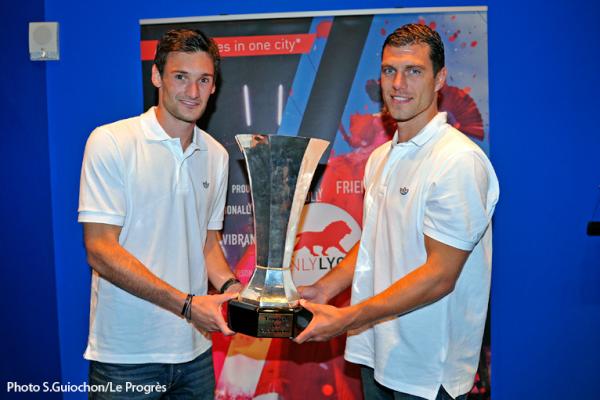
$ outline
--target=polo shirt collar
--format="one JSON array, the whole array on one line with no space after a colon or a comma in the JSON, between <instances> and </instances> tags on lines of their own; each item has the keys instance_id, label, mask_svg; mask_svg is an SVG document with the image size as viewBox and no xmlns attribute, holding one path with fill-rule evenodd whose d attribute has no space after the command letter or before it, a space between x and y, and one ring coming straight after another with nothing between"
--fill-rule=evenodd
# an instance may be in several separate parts
<instances>
[{"instance_id":1,"label":"polo shirt collar","mask_svg":"<svg viewBox=\"0 0 600 400\"><path fill-rule=\"evenodd\" d=\"M438 132L439 132L439 128L447 122L447 112L438 112L438 114L430 121L427 124L420 132L406 143L412 143L417 146L421 147L425 144ZM398 143L397 139L398 135L397 129L392 140L392 147L399 146L405 144L405 143Z\"/></svg>"},{"instance_id":2,"label":"polo shirt collar","mask_svg":"<svg viewBox=\"0 0 600 400\"><path fill-rule=\"evenodd\" d=\"M143 133L147 140L152 141L165 141L175 139L167 134L158 121L156 117L155 106L149 109L142 115L143 127ZM204 139L200 133L200 129L195 125L192 141L190 145L190 149L207 150L208 148Z\"/></svg>"}]
</instances>

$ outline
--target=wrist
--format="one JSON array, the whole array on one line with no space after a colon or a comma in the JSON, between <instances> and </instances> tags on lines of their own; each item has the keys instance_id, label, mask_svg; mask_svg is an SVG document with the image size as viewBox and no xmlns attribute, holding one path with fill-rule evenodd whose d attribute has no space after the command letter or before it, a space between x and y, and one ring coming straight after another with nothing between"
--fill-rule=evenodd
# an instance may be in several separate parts
<instances>
[{"instance_id":1,"label":"wrist","mask_svg":"<svg viewBox=\"0 0 600 400\"><path fill-rule=\"evenodd\" d=\"M190 293L187 296L180 314L183 317L189 322L190 322L192 317L191 316L193 297L194 299L195 295Z\"/></svg>"},{"instance_id":2,"label":"wrist","mask_svg":"<svg viewBox=\"0 0 600 400\"><path fill-rule=\"evenodd\" d=\"M241 284L241 283L237 278L233 277L225 281L221 286L218 292L222 294L226 292L228 288L237 284Z\"/></svg>"},{"instance_id":3,"label":"wrist","mask_svg":"<svg viewBox=\"0 0 600 400\"><path fill-rule=\"evenodd\" d=\"M343 308L345 315L346 313L345 324L345 330L350 330L357 329L365 323L360 321L360 317L361 313L360 304L349 306Z\"/></svg>"},{"instance_id":4,"label":"wrist","mask_svg":"<svg viewBox=\"0 0 600 400\"><path fill-rule=\"evenodd\" d=\"M318 281L313 285L316 289L325 299L325 303L327 303L339 293L340 292L336 291L335 285L328 284L325 280L322 279Z\"/></svg>"}]
</instances>

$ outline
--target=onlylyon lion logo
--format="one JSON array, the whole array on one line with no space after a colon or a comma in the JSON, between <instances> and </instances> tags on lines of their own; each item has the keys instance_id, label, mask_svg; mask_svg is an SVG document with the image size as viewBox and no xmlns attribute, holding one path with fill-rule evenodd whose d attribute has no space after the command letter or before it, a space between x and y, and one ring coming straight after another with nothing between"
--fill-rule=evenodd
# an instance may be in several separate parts
<instances>
[{"instance_id":1,"label":"onlylyon lion logo","mask_svg":"<svg viewBox=\"0 0 600 400\"><path fill-rule=\"evenodd\" d=\"M359 241L361 233L360 225L356 221L345 209L329 203L316 202L305 205L299 223L299 229L297 233L291 265L294 282L297 286L312 284L330 270L336 267L339 262L344 258L349 250Z\"/></svg>"},{"instance_id":2,"label":"onlylyon lion logo","mask_svg":"<svg viewBox=\"0 0 600 400\"><path fill-rule=\"evenodd\" d=\"M344 237L352 232L352 231L346 222L339 220L341 221L335 221L326 226L322 231L313 232L307 231L297 235L298 241L294 249L296 251L303 248L307 248L311 255L318 256L315 252L315 247L321 247L322 249L321 255L327 256L327 250L331 248L335 248L345 255L348 252L342 247L341 242Z\"/></svg>"}]
</instances>

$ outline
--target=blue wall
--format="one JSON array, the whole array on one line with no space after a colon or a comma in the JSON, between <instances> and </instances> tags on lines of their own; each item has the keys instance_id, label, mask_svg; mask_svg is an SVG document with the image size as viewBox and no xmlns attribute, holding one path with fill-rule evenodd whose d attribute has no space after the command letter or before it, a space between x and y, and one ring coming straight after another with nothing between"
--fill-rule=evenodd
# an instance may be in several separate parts
<instances>
[{"instance_id":1,"label":"blue wall","mask_svg":"<svg viewBox=\"0 0 600 400\"><path fill-rule=\"evenodd\" d=\"M596 21L600 6L581 0L549 2L504 0L474 2L442 0L435 2L385 0L371 1L346 0L287 2L268 0L237 0L224 2L147 0L88 2L50 0L33 2L26 12L20 4L2 5L6 24L0 28L4 37L2 93L2 181L6 189L2 201L2 285L4 298L2 334L3 378L14 376L21 382L61 380L79 383L87 379L86 363L81 360L86 341L90 275L82 245L81 229L76 222L79 170L85 140L94 126L142 112L142 93L138 19L204 15L367 8L479 5L488 5L491 145L492 158L501 182L501 200L495 217L495 248L492 296L493 399L593 398L600 347L600 238L585 237L585 227L600 193L600 136L596 131L600 63L594 53L599 51L600 28ZM44 20L60 22L61 61L31 64L26 55L27 21ZM8 356L18 367L5 374Z\"/></svg>"},{"instance_id":2,"label":"blue wall","mask_svg":"<svg viewBox=\"0 0 600 400\"><path fill-rule=\"evenodd\" d=\"M0 65L4 66L0 83L0 130L2 137L0 148L0 180L2 187L0 214L2 229L0 244L0 317L1 358L0 363L0 399L6 391L6 382L16 381L37 382L59 380L61 375L59 352L51 207L47 113L46 73L44 64L30 62L28 50L28 21L44 20L44 4L42 0L35 0L28 3L27 7L10 7L4 2L0 3L2 50L0 54Z\"/></svg>"},{"instance_id":3,"label":"blue wall","mask_svg":"<svg viewBox=\"0 0 600 400\"><path fill-rule=\"evenodd\" d=\"M503 1L490 5L489 21L490 57L490 99L493 161L501 182L501 201L495 220L495 248L492 302L493 393L497 399L521 399L531 392L539 394L530 398L550 398L589 399L598 397L595 389L600 351L600 238L585 237L586 221L592 217L594 206L600 194L600 139L593 116L598 112L599 66L598 58L600 30L596 20L600 8L597 2L581 1L529 2Z\"/></svg>"}]
</instances>

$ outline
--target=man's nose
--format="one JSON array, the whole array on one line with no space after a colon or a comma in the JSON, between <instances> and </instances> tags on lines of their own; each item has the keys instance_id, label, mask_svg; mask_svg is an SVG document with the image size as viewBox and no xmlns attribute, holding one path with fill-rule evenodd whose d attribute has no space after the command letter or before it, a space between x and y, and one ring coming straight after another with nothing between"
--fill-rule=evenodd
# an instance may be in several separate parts
<instances>
[{"instance_id":1,"label":"man's nose","mask_svg":"<svg viewBox=\"0 0 600 400\"><path fill-rule=\"evenodd\" d=\"M190 97L191 98L197 98L199 95L200 91L197 84L193 83L189 83L186 87L186 91L185 92L186 96Z\"/></svg>"},{"instance_id":2,"label":"man's nose","mask_svg":"<svg viewBox=\"0 0 600 400\"><path fill-rule=\"evenodd\" d=\"M401 89L405 88L406 84L406 80L404 76L401 72L397 72L394 76L392 83L394 89Z\"/></svg>"}]
</instances>

